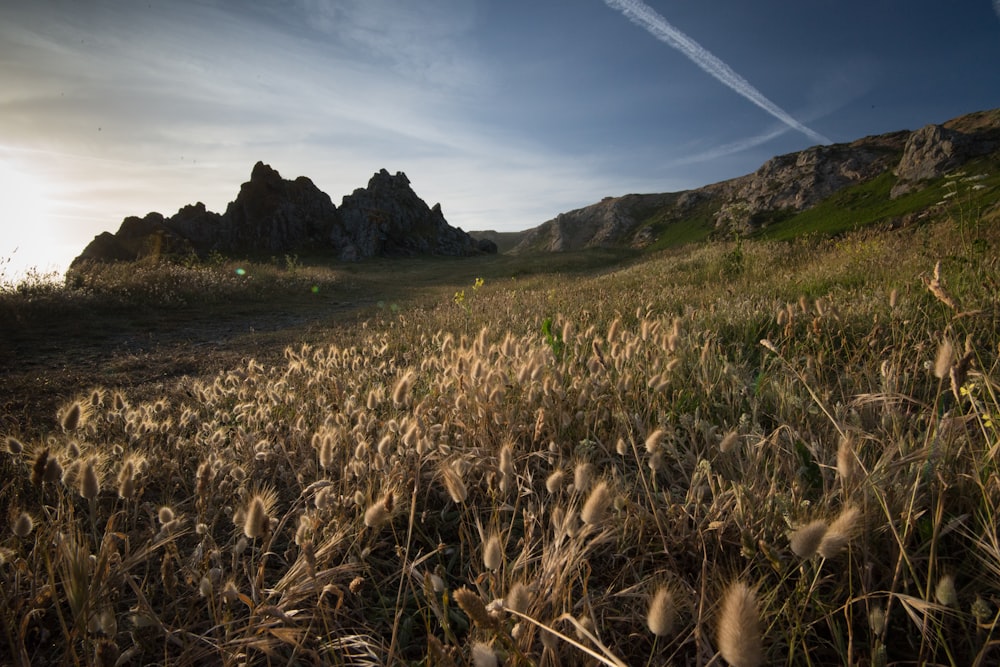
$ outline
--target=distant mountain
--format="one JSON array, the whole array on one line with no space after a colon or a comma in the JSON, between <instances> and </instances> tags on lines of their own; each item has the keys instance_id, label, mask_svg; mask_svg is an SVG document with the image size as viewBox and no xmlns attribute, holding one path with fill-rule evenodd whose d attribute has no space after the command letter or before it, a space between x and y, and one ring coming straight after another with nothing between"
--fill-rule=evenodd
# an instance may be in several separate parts
<instances>
[{"instance_id":1,"label":"distant mountain","mask_svg":"<svg viewBox=\"0 0 1000 667\"><path fill-rule=\"evenodd\" d=\"M185 206L170 218L154 212L142 217L128 216L115 234L105 232L96 237L72 263L71 268L87 262L131 261L152 257L221 254L225 256L292 252L329 253L339 259L353 260L376 256L443 255L469 255L496 250L492 243L482 242L446 222L439 204L430 207L414 193L404 172L392 175L384 169L373 175L367 186L344 197L339 208L305 176L288 181L268 165L258 162L237 196L222 214L208 211L203 203Z\"/></svg>"},{"instance_id":2,"label":"distant mountain","mask_svg":"<svg viewBox=\"0 0 1000 667\"><path fill-rule=\"evenodd\" d=\"M965 115L940 125L929 125L917 131L900 131L864 138L848 143L820 146L772 158L751 174L684 192L657 194L631 194L619 197L607 197L590 206L563 213L522 234L512 253L565 251L591 247L658 247L719 236L766 234L780 238L782 232L820 230L831 232L875 221L896 222L915 215L940 199L917 196L924 188L948 174L978 160L1000 165L1000 109ZM809 210L825 211L823 204L834 210L821 221L804 217ZM852 210L858 213L852 221L846 212Z\"/></svg>"}]
</instances>

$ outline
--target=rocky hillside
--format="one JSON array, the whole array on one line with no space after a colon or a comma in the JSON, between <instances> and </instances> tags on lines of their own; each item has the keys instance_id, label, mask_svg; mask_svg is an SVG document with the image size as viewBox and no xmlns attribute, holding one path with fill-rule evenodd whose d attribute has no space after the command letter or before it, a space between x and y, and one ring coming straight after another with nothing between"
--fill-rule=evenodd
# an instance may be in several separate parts
<instances>
[{"instance_id":1,"label":"rocky hillside","mask_svg":"<svg viewBox=\"0 0 1000 667\"><path fill-rule=\"evenodd\" d=\"M208 211L203 203L185 206L170 218L154 212L142 217L127 217L115 234L105 232L95 238L73 262L73 268L87 262L131 261L165 256L254 255L303 251L330 254L338 259L353 260L376 256L405 256L421 254L466 255L495 251L494 244L476 239L447 223L439 204L430 207L412 191L409 180L402 171L392 175L384 169L372 176L367 186L345 196L339 208L305 176L288 181L268 165L258 162L237 196L222 214Z\"/></svg>"},{"instance_id":2,"label":"rocky hillside","mask_svg":"<svg viewBox=\"0 0 1000 667\"><path fill-rule=\"evenodd\" d=\"M930 125L916 131L901 131L863 138L849 143L819 146L770 159L754 173L693 190L676 193L608 197L593 205L561 214L526 233L512 252L561 251L603 246L645 247L671 240L680 242L707 238L713 235L752 234L780 224L788 224L796 215L812 209L840 192L876 183L865 196L897 201L922 189L931 182L975 160L1000 153L1000 109L965 115L940 125ZM884 207L886 218L906 210L905 201L896 207Z\"/></svg>"}]
</instances>

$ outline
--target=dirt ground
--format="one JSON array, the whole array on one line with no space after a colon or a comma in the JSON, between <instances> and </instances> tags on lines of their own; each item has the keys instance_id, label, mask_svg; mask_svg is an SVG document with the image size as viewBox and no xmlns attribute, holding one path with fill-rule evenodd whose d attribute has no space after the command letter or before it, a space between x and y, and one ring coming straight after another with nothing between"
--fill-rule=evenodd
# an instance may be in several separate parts
<instances>
[{"instance_id":1,"label":"dirt ground","mask_svg":"<svg viewBox=\"0 0 1000 667\"><path fill-rule=\"evenodd\" d=\"M282 363L284 347L305 342L319 344L330 338L337 328L354 324L374 308L368 301L312 300L307 302L274 304L261 303L210 309L123 312L112 315L51 318L27 322L4 322L0 328L0 434L36 435L54 428L59 407L96 387L125 390L131 402L161 393L164 386L184 376L209 377L254 358L266 365Z\"/></svg>"}]
</instances>

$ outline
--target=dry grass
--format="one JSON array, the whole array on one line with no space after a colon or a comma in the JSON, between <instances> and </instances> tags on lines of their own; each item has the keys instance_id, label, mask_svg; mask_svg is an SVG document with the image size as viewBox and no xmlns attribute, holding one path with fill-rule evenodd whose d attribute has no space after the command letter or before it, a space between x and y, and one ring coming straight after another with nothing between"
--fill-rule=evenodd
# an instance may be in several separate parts
<instances>
[{"instance_id":1,"label":"dry grass","mask_svg":"<svg viewBox=\"0 0 1000 667\"><path fill-rule=\"evenodd\" d=\"M290 346L279 364L248 360L215 376L181 380L141 402L113 387L66 396L60 418L42 435L10 423L0 462L4 515L0 517L1 651L14 665L55 664L722 664L989 664L997 660L1000 585L998 382L998 267L995 255L954 254L954 230L943 224L915 230L788 244L744 243L735 268L731 245L709 245L671 251L599 277L536 274L514 279L491 275L457 305L443 285L428 299L404 302L321 344ZM961 312L926 287L934 279ZM935 368L942 340L954 353ZM541 336L542 322L552 317L551 338Z\"/></svg>"}]
</instances>

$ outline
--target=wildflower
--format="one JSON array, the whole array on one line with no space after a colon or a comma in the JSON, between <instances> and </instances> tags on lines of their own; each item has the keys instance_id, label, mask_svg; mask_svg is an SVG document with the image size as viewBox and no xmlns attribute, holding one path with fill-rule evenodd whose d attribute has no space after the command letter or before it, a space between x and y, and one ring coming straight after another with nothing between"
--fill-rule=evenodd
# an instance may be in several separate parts
<instances>
[{"instance_id":1,"label":"wildflower","mask_svg":"<svg viewBox=\"0 0 1000 667\"><path fill-rule=\"evenodd\" d=\"M717 638L719 651L724 659L734 667L756 667L763 663L762 638L756 596L753 590L744 584L737 582L728 587L722 603Z\"/></svg>"},{"instance_id":2,"label":"wildflower","mask_svg":"<svg viewBox=\"0 0 1000 667\"><path fill-rule=\"evenodd\" d=\"M676 609L672 592L667 586L661 586L650 599L647 617L647 626L652 633L657 636L666 636L672 632L676 614Z\"/></svg>"}]
</instances>

